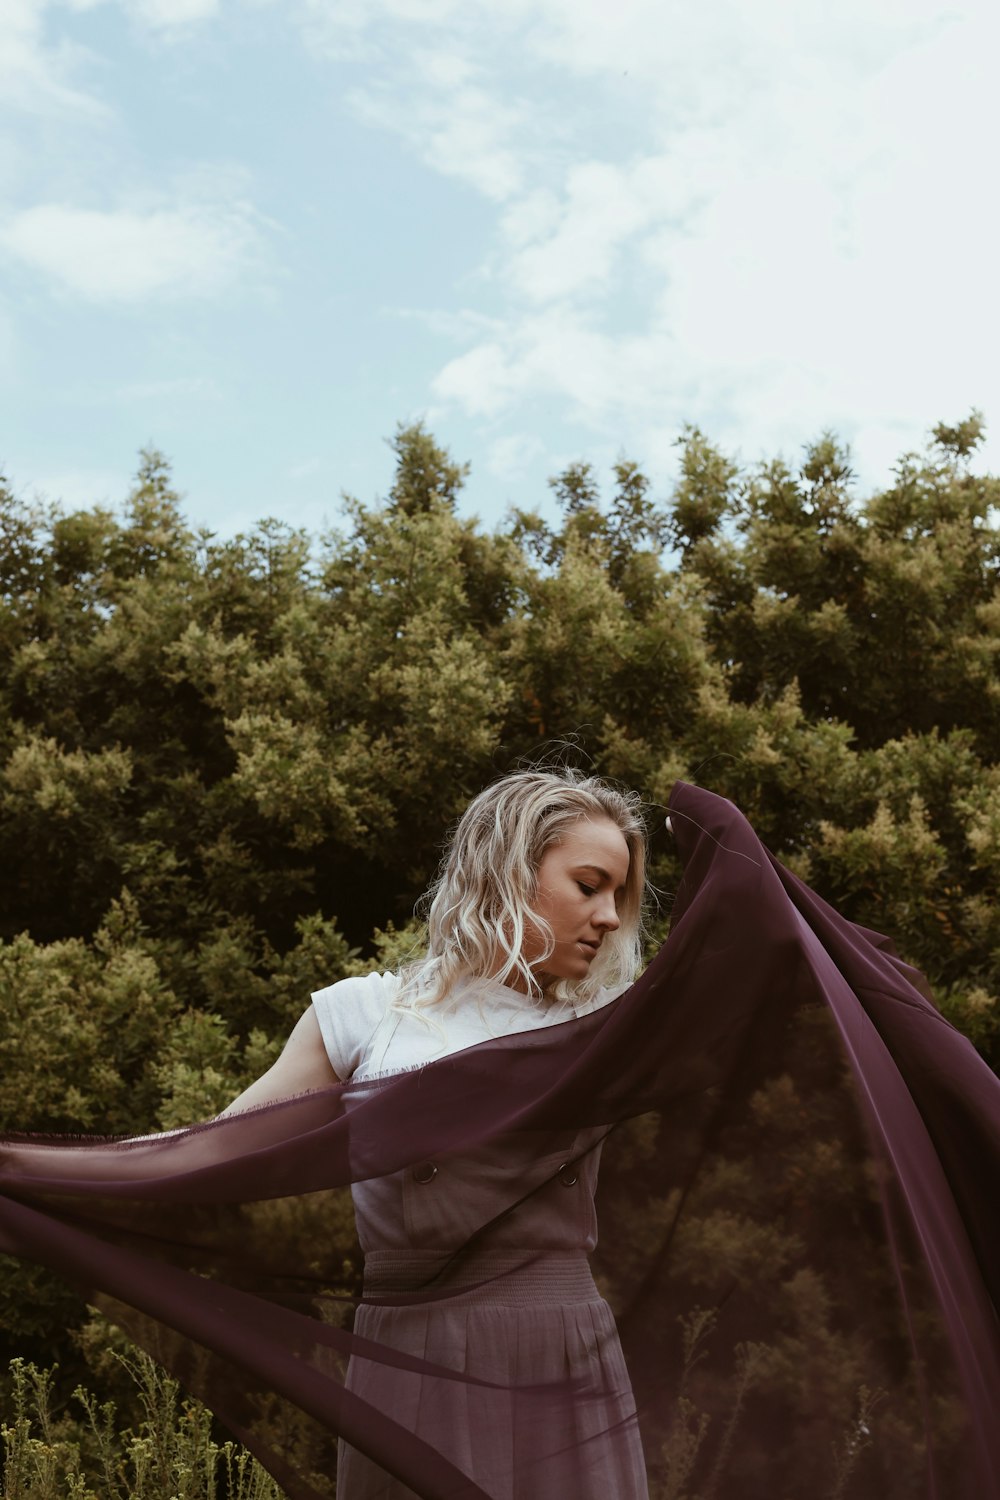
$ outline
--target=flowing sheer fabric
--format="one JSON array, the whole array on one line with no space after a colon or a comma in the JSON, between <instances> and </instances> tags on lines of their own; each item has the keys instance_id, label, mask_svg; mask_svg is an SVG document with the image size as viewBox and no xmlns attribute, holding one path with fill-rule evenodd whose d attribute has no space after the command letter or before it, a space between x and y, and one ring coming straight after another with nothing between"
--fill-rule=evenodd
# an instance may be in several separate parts
<instances>
[{"instance_id":1,"label":"flowing sheer fabric","mask_svg":"<svg viewBox=\"0 0 1000 1500\"><path fill-rule=\"evenodd\" d=\"M119 1142L9 1141L0 1154L0 1250L54 1267L203 1398L296 1499L613 1496L620 1500L772 1500L786 1496L969 1500L1000 1494L998 1283L1000 1279L1000 1081L931 1004L919 975L897 959L884 939L845 921L771 858L731 803L678 783L670 813L684 868L669 939L641 979L609 1007L576 1020L488 1041L412 1072L325 1091L165 1136ZM362 1280L350 1192L361 1210L394 1204ZM578 1242L600 1159L600 1239L589 1270Z\"/></svg>"}]
</instances>

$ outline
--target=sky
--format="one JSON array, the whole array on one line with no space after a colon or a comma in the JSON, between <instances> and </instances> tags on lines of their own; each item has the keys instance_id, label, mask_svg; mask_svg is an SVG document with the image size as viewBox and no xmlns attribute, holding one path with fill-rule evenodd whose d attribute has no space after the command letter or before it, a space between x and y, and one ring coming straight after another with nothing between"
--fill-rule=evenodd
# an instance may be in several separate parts
<instances>
[{"instance_id":1,"label":"sky","mask_svg":"<svg viewBox=\"0 0 1000 1500\"><path fill-rule=\"evenodd\" d=\"M547 480L571 462L590 462L606 487L616 459L636 459L665 498L676 474L678 434L690 423L747 466L782 454L790 464L827 428L850 445L860 495L887 484L899 455L925 447L931 427L981 408L992 427L977 467L1000 470L1000 299L997 294L1000 7L995 0L361 0L0 0L0 467L18 494L78 506L122 504L145 443L167 453L190 521L229 536L271 515L316 532L338 521L343 492L373 503L392 483L391 437L399 423L421 420L471 472L461 507L494 526L511 505L553 512Z\"/></svg>"}]
</instances>

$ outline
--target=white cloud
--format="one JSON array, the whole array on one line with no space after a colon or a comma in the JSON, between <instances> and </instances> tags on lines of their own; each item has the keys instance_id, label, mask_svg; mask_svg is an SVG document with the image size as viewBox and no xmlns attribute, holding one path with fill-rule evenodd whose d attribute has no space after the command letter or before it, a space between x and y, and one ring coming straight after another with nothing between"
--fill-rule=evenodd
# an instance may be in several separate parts
<instances>
[{"instance_id":1,"label":"white cloud","mask_svg":"<svg viewBox=\"0 0 1000 1500\"><path fill-rule=\"evenodd\" d=\"M117 0L121 7L133 20L154 31L165 32L184 29L214 17L219 11L219 0ZM77 12L87 12L113 2L113 0L61 0L70 9Z\"/></svg>"},{"instance_id":2,"label":"white cloud","mask_svg":"<svg viewBox=\"0 0 1000 1500\"><path fill-rule=\"evenodd\" d=\"M691 377L668 330L659 329L628 337L592 328L575 308L563 306L528 315L511 324L505 339L481 344L448 362L435 379L433 389L439 400L456 404L474 416L497 418L541 398L563 398L574 418L598 429L638 418L663 419L664 389L687 392Z\"/></svg>"},{"instance_id":3,"label":"white cloud","mask_svg":"<svg viewBox=\"0 0 1000 1500\"><path fill-rule=\"evenodd\" d=\"M469 343L488 334L496 334L502 332L504 325L503 320L469 308L461 308L457 310L389 307L380 309L385 316L420 325L435 336L446 338L455 343Z\"/></svg>"},{"instance_id":4,"label":"white cloud","mask_svg":"<svg viewBox=\"0 0 1000 1500\"><path fill-rule=\"evenodd\" d=\"M187 27L214 17L219 11L218 0L126 0L126 9L139 22L155 30L165 31Z\"/></svg>"},{"instance_id":5,"label":"white cloud","mask_svg":"<svg viewBox=\"0 0 1000 1500\"><path fill-rule=\"evenodd\" d=\"M525 107L505 98L490 86L483 72L460 55L420 51L407 59L406 80L417 79L416 86L396 76L352 90L347 99L362 122L398 133L426 164L442 174L464 181L488 198L503 202L519 190L523 181L523 168L516 142L525 120Z\"/></svg>"},{"instance_id":6,"label":"white cloud","mask_svg":"<svg viewBox=\"0 0 1000 1500\"><path fill-rule=\"evenodd\" d=\"M471 346L445 363L432 386L437 399L488 423L519 420L544 397L598 441L615 426L627 445L662 450L664 426L699 419L725 442L792 448L831 424L855 440L866 474L886 465L889 453L920 442L929 424L996 398L993 352L1000 330L993 261L998 217L991 191L993 143L1000 133L1000 100L990 78L1000 39L1000 14L984 0L942 14L935 0L824 7L691 8L648 0L539 0L523 34L525 55L592 77L590 106L598 117L629 92L630 130L609 131L605 156L583 153L569 125L547 152L536 149L549 100L500 130L513 164L495 198L503 202L483 287L494 321ZM472 163L482 144L470 133L462 169L427 149L427 103L418 88L385 123L406 133L427 162L485 188ZM465 83L432 92L436 131L462 133L452 106ZM502 28L482 26L481 52L500 51ZM501 69L479 75L479 113ZM623 148L638 137L645 150Z\"/></svg>"},{"instance_id":7,"label":"white cloud","mask_svg":"<svg viewBox=\"0 0 1000 1500\"><path fill-rule=\"evenodd\" d=\"M1000 423L992 352L1000 330L994 258L993 144L1000 135L1000 98L992 75L1000 45L1000 8L982 0L784 0L698 5L682 0L299 0L287 10L272 0L270 24L291 16L316 55L337 59L336 92L365 124L396 137L413 161L477 194L475 233L492 223L488 251L456 271L456 287L433 287L434 309L382 309L452 343L431 388L404 397L425 408L427 396L480 425L490 473L511 480L533 464L559 424L575 424L587 453L627 449L665 463L679 423L689 418L750 458L781 445L791 454L825 425L850 436L868 470L975 403ZM64 171L38 178L17 212L0 228L0 251L74 295L108 305L209 294L233 283L260 260L262 236L244 181L225 182L209 167L204 181L173 182L159 197L93 197L92 177L69 202ZM54 41L57 0L0 0L0 103L97 119L103 107L79 89L90 55ZM114 3L156 37L186 36L219 11L218 0L60 0L77 11ZM230 26L269 0L233 0L219 12Z\"/></svg>"},{"instance_id":8,"label":"white cloud","mask_svg":"<svg viewBox=\"0 0 1000 1500\"><path fill-rule=\"evenodd\" d=\"M470 11L466 0L301 0L298 10L299 22L308 45L316 53L334 59L349 58L380 53L379 27L384 27L397 34L409 23L419 26L439 26L461 20Z\"/></svg>"},{"instance_id":9,"label":"white cloud","mask_svg":"<svg viewBox=\"0 0 1000 1500\"><path fill-rule=\"evenodd\" d=\"M173 206L96 210L55 203L37 205L15 215L0 231L0 249L72 293L94 302L127 304L162 296L178 298L214 294L238 277L254 257L258 231L245 204L213 204L197 199Z\"/></svg>"},{"instance_id":10,"label":"white cloud","mask_svg":"<svg viewBox=\"0 0 1000 1500\"><path fill-rule=\"evenodd\" d=\"M480 344L469 352L449 361L434 379L432 389L440 400L458 405L471 415L479 417L493 417L506 410L512 403L517 393L530 394L511 366L515 340L508 339L505 345L498 342Z\"/></svg>"},{"instance_id":11,"label":"white cloud","mask_svg":"<svg viewBox=\"0 0 1000 1500\"><path fill-rule=\"evenodd\" d=\"M493 441L487 448L487 466L490 472L502 480L515 481L524 477L533 463L544 456L545 446L536 435L515 431Z\"/></svg>"},{"instance_id":12,"label":"white cloud","mask_svg":"<svg viewBox=\"0 0 1000 1500\"><path fill-rule=\"evenodd\" d=\"M69 115L97 120L106 118L109 112L99 100L79 88L73 81L73 73L92 57L86 50L65 41L52 44L45 39L47 0L3 0L0 4L0 104L6 110L44 116Z\"/></svg>"},{"instance_id":13,"label":"white cloud","mask_svg":"<svg viewBox=\"0 0 1000 1500\"><path fill-rule=\"evenodd\" d=\"M611 273L616 250L648 222L650 209L625 172L606 162L590 161L572 165L567 177L562 214L550 230L512 251L507 272L516 289L533 301L545 302L603 288ZM514 233L524 235L523 226L514 219Z\"/></svg>"},{"instance_id":14,"label":"white cloud","mask_svg":"<svg viewBox=\"0 0 1000 1500\"><path fill-rule=\"evenodd\" d=\"M209 377L193 375L165 379L129 382L116 388L114 395L116 400L134 401L193 400L200 401L218 401L224 399L224 393L216 382Z\"/></svg>"},{"instance_id":15,"label":"white cloud","mask_svg":"<svg viewBox=\"0 0 1000 1500\"><path fill-rule=\"evenodd\" d=\"M839 0L835 7L818 0L766 0L752 7L739 0L716 0L712 5L694 6L687 0L540 0L531 7L527 47L556 67L594 78L611 77L652 90L643 102L660 115L687 126L730 118L741 112L748 97L770 91L784 79L804 73L848 76L880 65L903 45L940 26L942 17L963 14L958 5L947 9L937 0ZM985 9L988 0L971 0L965 10Z\"/></svg>"}]
</instances>

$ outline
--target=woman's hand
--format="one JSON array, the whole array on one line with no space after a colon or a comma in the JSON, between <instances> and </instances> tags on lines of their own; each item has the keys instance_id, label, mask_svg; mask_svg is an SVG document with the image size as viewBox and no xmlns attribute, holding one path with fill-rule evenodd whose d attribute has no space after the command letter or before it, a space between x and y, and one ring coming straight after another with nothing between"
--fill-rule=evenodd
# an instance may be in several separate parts
<instances>
[{"instance_id":1,"label":"woman's hand","mask_svg":"<svg viewBox=\"0 0 1000 1500\"><path fill-rule=\"evenodd\" d=\"M340 1081L330 1064L314 1009L310 1006L295 1025L281 1054L273 1065L224 1109L219 1117L228 1115L314 1090L330 1087Z\"/></svg>"}]
</instances>

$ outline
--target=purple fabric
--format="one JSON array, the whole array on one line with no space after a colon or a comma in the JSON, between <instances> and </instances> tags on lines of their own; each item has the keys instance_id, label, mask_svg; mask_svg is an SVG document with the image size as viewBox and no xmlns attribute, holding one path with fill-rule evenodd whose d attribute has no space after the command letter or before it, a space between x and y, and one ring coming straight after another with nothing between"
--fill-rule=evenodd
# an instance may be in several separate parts
<instances>
[{"instance_id":1,"label":"purple fabric","mask_svg":"<svg viewBox=\"0 0 1000 1500\"><path fill-rule=\"evenodd\" d=\"M296 1500L333 1495L338 1437L364 1458L367 1478L339 1500L370 1494L464 1497L587 1494L588 1477L617 1473L620 1496L751 1500L783 1494L967 1500L1000 1493L1000 1437L992 1419L1000 1383L998 1208L1000 1081L927 998L922 981L879 936L849 924L772 859L731 803L679 782L669 810L684 868L669 939L641 979L612 1006L576 1021L506 1036L374 1085L347 1085L162 1137L124 1142L7 1141L0 1152L0 1250L55 1268L210 1404ZM563 1154L573 1140L589 1184L602 1138L595 1281L614 1311L633 1393L606 1384L621 1364L613 1332L593 1333L554 1362L548 1334L533 1348L502 1309L539 1306L583 1183ZM433 1266L424 1267L418 1230L398 1286L368 1291L354 1332L351 1311L362 1295L347 1195L399 1177L412 1197L428 1163L463 1186L451 1203L456 1230ZM575 1303L558 1304L568 1330L612 1328L574 1272ZM497 1334L489 1359L474 1350L488 1315ZM635 1477L635 1400L647 1478Z\"/></svg>"}]
</instances>

